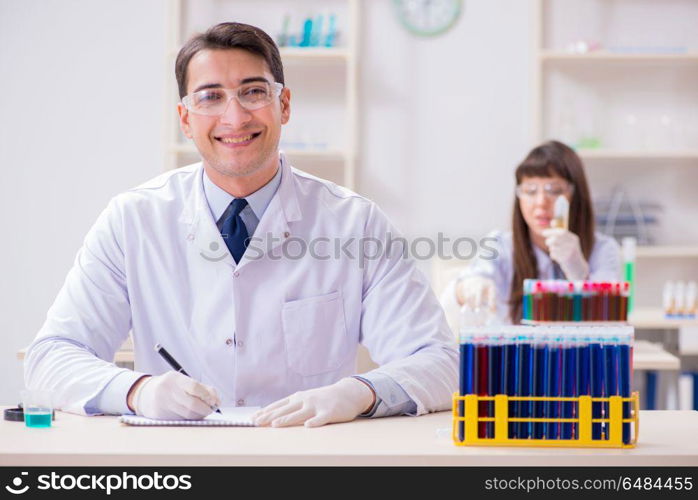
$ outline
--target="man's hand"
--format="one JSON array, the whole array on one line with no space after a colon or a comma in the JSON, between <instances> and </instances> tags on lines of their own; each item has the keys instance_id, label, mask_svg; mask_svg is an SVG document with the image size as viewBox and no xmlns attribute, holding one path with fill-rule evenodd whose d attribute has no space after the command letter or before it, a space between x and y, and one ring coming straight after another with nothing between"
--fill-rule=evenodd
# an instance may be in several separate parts
<instances>
[{"instance_id":1,"label":"man's hand","mask_svg":"<svg viewBox=\"0 0 698 500\"><path fill-rule=\"evenodd\" d=\"M129 406L139 415L155 419L201 419L209 414L220 404L220 400L215 389L175 371L170 371L162 375L141 378L134 385L129 393L127 401Z\"/></svg>"},{"instance_id":2,"label":"man's hand","mask_svg":"<svg viewBox=\"0 0 698 500\"><path fill-rule=\"evenodd\" d=\"M359 415L368 411L373 405L375 401L375 394L369 386L353 377L346 377L331 385L309 390L297 392L288 397L273 403L255 413L253 418L256 425L278 427L298 425L303 424L307 427L318 427L326 424L351 421Z\"/></svg>"}]
</instances>

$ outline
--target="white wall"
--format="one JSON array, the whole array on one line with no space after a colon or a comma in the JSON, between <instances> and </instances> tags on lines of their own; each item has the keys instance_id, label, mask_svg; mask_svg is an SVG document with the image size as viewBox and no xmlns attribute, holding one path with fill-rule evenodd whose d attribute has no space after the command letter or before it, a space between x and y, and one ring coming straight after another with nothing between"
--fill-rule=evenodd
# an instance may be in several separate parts
<instances>
[{"instance_id":1,"label":"white wall","mask_svg":"<svg viewBox=\"0 0 698 500\"><path fill-rule=\"evenodd\" d=\"M399 24L390 1L364 2L361 47L361 117L359 192L378 202L400 228L411 237L430 236L440 230L450 237L466 236L477 237L495 227L509 227L512 197L502 196L502 192L513 193L513 170L529 149L531 36L530 3L517 0L469 0L457 25L445 35L433 38L420 38L410 34Z\"/></svg>"},{"instance_id":2,"label":"white wall","mask_svg":"<svg viewBox=\"0 0 698 500\"><path fill-rule=\"evenodd\" d=\"M153 1L65 0L57 3L47 0L0 0L0 92L3 106L0 115L0 211L4 233L0 250L0 403L15 403L23 381L16 351L31 342L62 283L87 230L111 196L159 173L162 167L162 105L166 0ZM399 26L390 0L364 1L361 47L361 119L358 191L378 202L399 227L412 238L444 231L448 237L479 236L492 228L508 226L511 198L500 194L513 185L513 168L529 148L529 3L518 0L468 0L462 18L450 33L433 39L418 39Z\"/></svg>"},{"instance_id":3,"label":"white wall","mask_svg":"<svg viewBox=\"0 0 698 500\"><path fill-rule=\"evenodd\" d=\"M2 230L0 253L0 404L18 403L18 391L23 385L21 363L14 357L17 350L30 342L40 327L86 233L111 196L158 174L162 168L162 105L165 1L49 0L0 0L0 172L0 226Z\"/></svg>"}]
</instances>

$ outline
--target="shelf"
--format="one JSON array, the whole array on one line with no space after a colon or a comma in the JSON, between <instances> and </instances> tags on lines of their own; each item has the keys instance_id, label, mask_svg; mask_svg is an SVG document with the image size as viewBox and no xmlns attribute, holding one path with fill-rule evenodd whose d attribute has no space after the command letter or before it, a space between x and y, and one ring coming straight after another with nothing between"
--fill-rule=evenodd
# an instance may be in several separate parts
<instances>
[{"instance_id":1,"label":"shelf","mask_svg":"<svg viewBox=\"0 0 698 500\"><path fill-rule=\"evenodd\" d=\"M307 60L330 59L344 60L348 59L349 55L348 51L343 48L309 47L283 47L279 49L281 57L285 60Z\"/></svg>"},{"instance_id":2,"label":"shelf","mask_svg":"<svg viewBox=\"0 0 698 500\"><path fill-rule=\"evenodd\" d=\"M698 326L698 319L669 319L664 317L663 309L658 308L637 308L630 315L628 323L638 329L660 329L677 330L683 326Z\"/></svg>"},{"instance_id":3,"label":"shelf","mask_svg":"<svg viewBox=\"0 0 698 500\"><path fill-rule=\"evenodd\" d=\"M615 62L648 63L666 62L673 63L698 63L698 52L689 52L681 54L641 53L620 53L604 51L598 51L586 53L573 53L561 51L545 50L540 52L539 57L542 62Z\"/></svg>"},{"instance_id":4,"label":"shelf","mask_svg":"<svg viewBox=\"0 0 698 500\"><path fill-rule=\"evenodd\" d=\"M680 370L680 362L679 358L663 349L660 345L640 340L636 340L634 345L633 354L633 370Z\"/></svg>"},{"instance_id":5,"label":"shelf","mask_svg":"<svg viewBox=\"0 0 698 500\"><path fill-rule=\"evenodd\" d=\"M312 159L338 161L344 160L346 155L342 151L336 150L309 150L289 149L279 148L283 153L290 157L298 159ZM169 151L176 154L198 154L198 151L193 144L185 143L187 144L177 144L170 146Z\"/></svg>"},{"instance_id":6,"label":"shelf","mask_svg":"<svg viewBox=\"0 0 698 500\"><path fill-rule=\"evenodd\" d=\"M325 61L329 60L346 61L349 57L349 52L346 48L328 47L280 47L279 52L284 62L288 61L305 60L311 61L316 60L321 60ZM173 60L178 56L179 49L168 51L168 57Z\"/></svg>"},{"instance_id":7,"label":"shelf","mask_svg":"<svg viewBox=\"0 0 698 500\"><path fill-rule=\"evenodd\" d=\"M637 246L636 255L639 258L698 258L698 246L692 245L676 245L672 246Z\"/></svg>"},{"instance_id":8,"label":"shelf","mask_svg":"<svg viewBox=\"0 0 698 500\"><path fill-rule=\"evenodd\" d=\"M681 150L619 150L599 148L600 149L580 149L576 151L580 158L587 160L589 159L610 160L637 160L660 159L693 160L698 159L698 150L693 149Z\"/></svg>"}]
</instances>

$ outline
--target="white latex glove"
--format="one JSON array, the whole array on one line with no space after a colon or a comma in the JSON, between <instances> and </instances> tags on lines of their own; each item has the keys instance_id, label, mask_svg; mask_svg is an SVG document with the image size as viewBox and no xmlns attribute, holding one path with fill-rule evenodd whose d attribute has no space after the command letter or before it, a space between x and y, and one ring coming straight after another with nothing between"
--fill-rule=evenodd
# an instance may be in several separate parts
<instances>
[{"instance_id":1,"label":"white latex glove","mask_svg":"<svg viewBox=\"0 0 698 500\"><path fill-rule=\"evenodd\" d=\"M551 259L557 262L568 280L583 280L587 278L589 273L589 267L582 253L579 237L568 230L560 228L551 228L543 230L543 234L546 238L545 243L548 248Z\"/></svg>"},{"instance_id":2,"label":"white latex glove","mask_svg":"<svg viewBox=\"0 0 698 500\"><path fill-rule=\"evenodd\" d=\"M215 389L180 373L174 371L170 371L162 375L149 377L137 388L133 398L133 405L135 412L139 415L155 419L188 419L192 420L201 419L214 411L220 404L220 399Z\"/></svg>"},{"instance_id":3,"label":"white latex glove","mask_svg":"<svg viewBox=\"0 0 698 500\"><path fill-rule=\"evenodd\" d=\"M351 421L369 408L375 397L371 388L364 383L353 377L346 377L331 385L309 390L297 392L288 397L275 402L256 412L252 417L257 426L283 427L303 424L307 427L318 427L326 424Z\"/></svg>"},{"instance_id":4,"label":"white latex glove","mask_svg":"<svg viewBox=\"0 0 698 500\"><path fill-rule=\"evenodd\" d=\"M456 294L457 300L460 306L466 306L473 310L483 310L496 311L496 289L494 281L489 278L477 276L473 276L462 279L458 283L456 289Z\"/></svg>"}]
</instances>

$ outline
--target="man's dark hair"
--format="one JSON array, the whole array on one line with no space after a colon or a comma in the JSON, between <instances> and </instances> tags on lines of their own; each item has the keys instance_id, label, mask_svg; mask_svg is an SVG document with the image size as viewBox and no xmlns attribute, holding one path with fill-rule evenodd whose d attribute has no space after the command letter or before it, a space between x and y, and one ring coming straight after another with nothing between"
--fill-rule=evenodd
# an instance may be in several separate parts
<instances>
[{"instance_id":1,"label":"man's dark hair","mask_svg":"<svg viewBox=\"0 0 698 500\"><path fill-rule=\"evenodd\" d=\"M187 94L188 65L192 57L201 50L212 49L242 49L262 57L267 64L276 82L284 84L283 66L278 48L271 37L261 29L247 24L232 22L224 22L211 27L205 33L192 36L179 51L175 65L175 72L180 99Z\"/></svg>"}]
</instances>

